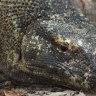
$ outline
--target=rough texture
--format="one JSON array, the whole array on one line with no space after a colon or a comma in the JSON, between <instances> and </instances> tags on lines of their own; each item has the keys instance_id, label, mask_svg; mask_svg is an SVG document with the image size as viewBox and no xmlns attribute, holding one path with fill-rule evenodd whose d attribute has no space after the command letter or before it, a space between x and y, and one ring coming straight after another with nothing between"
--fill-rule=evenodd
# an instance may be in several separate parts
<instances>
[{"instance_id":1,"label":"rough texture","mask_svg":"<svg viewBox=\"0 0 96 96\"><path fill-rule=\"evenodd\" d=\"M16 83L20 82L24 85L29 84L39 84L48 84L58 86L58 85L66 87L73 89L82 90L89 91L87 90L94 89L91 91L95 92L96 90L96 26L87 19L74 8L71 0L0 0L0 75L0 81L12 80L12 82Z\"/></svg>"}]
</instances>

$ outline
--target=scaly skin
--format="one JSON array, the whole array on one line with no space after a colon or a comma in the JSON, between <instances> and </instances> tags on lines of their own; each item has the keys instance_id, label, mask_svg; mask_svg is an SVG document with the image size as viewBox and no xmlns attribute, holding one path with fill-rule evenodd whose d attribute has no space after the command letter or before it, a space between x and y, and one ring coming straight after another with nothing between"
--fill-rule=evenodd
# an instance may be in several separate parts
<instances>
[{"instance_id":1,"label":"scaly skin","mask_svg":"<svg viewBox=\"0 0 96 96\"><path fill-rule=\"evenodd\" d=\"M0 0L0 73L1 71L0 80L2 82L7 80L11 80L16 83L18 82L22 82L22 84L43 84L58 85L67 87L73 89L88 91L89 91L91 88L94 93L96 90L96 25L95 25L89 21L77 11L76 10L71 4L71 0Z\"/></svg>"}]
</instances>

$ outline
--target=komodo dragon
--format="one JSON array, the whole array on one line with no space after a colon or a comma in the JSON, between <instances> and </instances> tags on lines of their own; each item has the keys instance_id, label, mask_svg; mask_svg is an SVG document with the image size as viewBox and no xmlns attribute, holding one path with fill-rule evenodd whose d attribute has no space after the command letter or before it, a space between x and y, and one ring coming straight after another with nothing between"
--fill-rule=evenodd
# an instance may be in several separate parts
<instances>
[{"instance_id":1,"label":"komodo dragon","mask_svg":"<svg viewBox=\"0 0 96 96\"><path fill-rule=\"evenodd\" d=\"M2 83L7 80L10 80L14 83L19 84L17 83L28 84L43 84L47 85L48 84L58 86L62 86L67 87L72 89L88 91L91 89L94 92L96 92L96 26L95 24L91 22L86 18L72 6L72 1L70 0L0 0L0 82Z\"/></svg>"}]
</instances>

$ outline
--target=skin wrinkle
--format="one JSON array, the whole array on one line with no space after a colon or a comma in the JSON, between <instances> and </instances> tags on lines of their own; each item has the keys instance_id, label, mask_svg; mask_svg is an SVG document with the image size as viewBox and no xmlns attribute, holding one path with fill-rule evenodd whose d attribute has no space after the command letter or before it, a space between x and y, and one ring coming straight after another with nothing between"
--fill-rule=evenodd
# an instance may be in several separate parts
<instances>
[{"instance_id":1,"label":"skin wrinkle","mask_svg":"<svg viewBox=\"0 0 96 96\"><path fill-rule=\"evenodd\" d=\"M17 85L19 81L22 85L24 84L28 85L33 84L49 84L51 85L67 87L72 89L88 91L92 88L94 88L93 91L94 93L96 90L96 73L94 68L96 67L96 53L95 55L96 47L96 26L95 24L91 22L83 16L81 16L79 12L75 9L70 0L25 0L0 0L0 55L0 71L3 72L3 75L0 75L0 79L2 76L7 75L8 77L1 79L0 80L0 81L7 80L12 80Z\"/></svg>"}]
</instances>

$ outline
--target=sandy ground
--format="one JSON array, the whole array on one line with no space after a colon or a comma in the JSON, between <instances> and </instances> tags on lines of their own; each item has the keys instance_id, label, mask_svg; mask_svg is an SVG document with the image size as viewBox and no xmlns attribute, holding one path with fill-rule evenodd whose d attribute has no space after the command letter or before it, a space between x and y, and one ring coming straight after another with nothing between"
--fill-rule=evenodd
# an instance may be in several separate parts
<instances>
[{"instance_id":1,"label":"sandy ground","mask_svg":"<svg viewBox=\"0 0 96 96\"><path fill-rule=\"evenodd\" d=\"M46 92L40 91L38 91L34 94L30 94L29 92L28 96L96 96L95 94L85 94L82 92L78 92L70 90L65 90L67 91L59 92L50 92L44 91Z\"/></svg>"},{"instance_id":2,"label":"sandy ground","mask_svg":"<svg viewBox=\"0 0 96 96\"><path fill-rule=\"evenodd\" d=\"M40 88L12 88L11 90L5 89L3 89L3 95L0 95L1 96L96 96L96 94L91 94L77 91L67 90L63 89L63 90L59 88L47 88L49 89L43 88L44 89Z\"/></svg>"},{"instance_id":3,"label":"sandy ground","mask_svg":"<svg viewBox=\"0 0 96 96\"><path fill-rule=\"evenodd\" d=\"M43 91L35 91L37 92L33 94L29 93L28 92L27 96L96 96L95 94L89 94L81 92L78 92L70 90L66 90L62 92L57 92Z\"/></svg>"},{"instance_id":4,"label":"sandy ground","mask_svg":"<svg viewBox=\"0 0 96 96\"><path fill-rule=\"evenodd\" d=\"M70 90L67 88L68 89L57 87L54 86L54 87L50 85L36 85L38 84L34 85L35 84L28 86L30 87L25 86L27 87L20 86L22 87L18 86L17 86L11 83L10 81L6 81L4 85L0 87L0 96L96 96L96 94L86 93L82 91L76 91Z\"/></svg>"}]
</instances>

